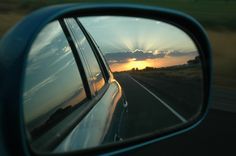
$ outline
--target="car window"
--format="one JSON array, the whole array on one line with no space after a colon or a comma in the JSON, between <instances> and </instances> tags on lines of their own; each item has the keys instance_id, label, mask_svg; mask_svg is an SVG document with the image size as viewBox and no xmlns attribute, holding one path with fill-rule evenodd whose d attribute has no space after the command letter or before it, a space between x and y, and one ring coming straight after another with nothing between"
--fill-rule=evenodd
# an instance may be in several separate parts
<instances>
[{"instance_id":1,"label":"car window","mask_svg":"<svg viewBox=\"0 0 236 156\"><path fill-rule=\"evenodd\" d=\"M60 25L58 21L55 21L48 24L38 35L31 48L27 59L26 66L23 95L24 117L27 128L29 131L32 138L36 138L61 121L68 115L86 99L86 95L82 80L71 49Z\"/></svg>"},{"instance_id":2,"label":"car window","mask_svg":"<svg viewBox=\"0 0 236 156\"><path fill-rule=\"evenodd\" d=\"M102 88L105 84L105 80L102 72L98 62L94 53L86 37L74 19L70 18L71 19L66 19L65 21L69 26L72 30L71 32L74 37L76 41L77 48L79 52L80 53L81 53L84 59L89 71L89 74L87 71L87 76L89 80L93 81L94 85L95 91L98 91L102 89Z\"/></svg>"},{"instance_id":3,"label":"car window","mask_svg":"<svg viewBox=\"0 0 236 156\"><path fill-rule=\"evenodd\" d=\"M105 58L105 57L102 52L96 41L94 39L88 31L89 38L90 37L94 44L98 52L98 54L102 60L105 70L104 71L105 75L107 79L108 80L110 76L109 73L110 70L111 72L110 66L108 64L106 59ZM78 19L79 21L79 18Z\"/></svg>"}]
</instances>

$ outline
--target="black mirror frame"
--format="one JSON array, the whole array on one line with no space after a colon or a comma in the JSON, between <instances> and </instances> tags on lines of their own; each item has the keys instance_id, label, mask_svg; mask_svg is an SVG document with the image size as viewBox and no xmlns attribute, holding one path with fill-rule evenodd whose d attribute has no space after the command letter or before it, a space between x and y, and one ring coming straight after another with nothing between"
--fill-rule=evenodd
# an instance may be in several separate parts
<instances>
[{"instance_id":1,"label":"black mirror frame","mask_svg":"<svg viewBox=\"0 0 236 156\"><path fill-rule=\"evenodd\" d=\"M131 139L122 143L111 145L105 145L100 147L96 147L91 149L87 149L76 152L67 153L66 155L91 154L106 154L111 155L116 154L147 145L161 140L187 131L195 127L203 120L207 113L210 94L211 74L211 48L206 33L200 24L190 16L177 11L157 7L153 7L138 5L116 4L105 4L101 5L93 4L68 4L66 5L58 5L44 8L34 12L28 16L27 16L7 33L5 34L0 43L0 74L1 72L0 82L0 149L3 149L3 153L7 155L38 155L29 148L26 138L23 116L23 110L21 102L22 88L25 64L30 47L37 35L44 26L51 21L61 18L74 16L77 15L76 17L83 16L114 15L119 16L133 16L159 20L169 23L178 27L183 30L192 38L200 52L200 57L202 61L202 65L204 81L204 103L199 115L190 122L174 129L171 128L166 131L158 133L158 135L154 134L134 139ZM66 154L45 154L41 153L40 155L64 155Z\"/></svg>"}]
</instances>

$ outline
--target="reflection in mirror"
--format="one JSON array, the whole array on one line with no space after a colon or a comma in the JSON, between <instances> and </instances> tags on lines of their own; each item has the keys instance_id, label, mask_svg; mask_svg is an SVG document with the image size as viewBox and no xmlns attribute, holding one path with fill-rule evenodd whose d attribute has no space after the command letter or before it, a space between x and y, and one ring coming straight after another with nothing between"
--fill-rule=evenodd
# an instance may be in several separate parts
<instances>
[{"instance_id":1,"label":"reflection in mirror","mask_svg":"<svg viewBox=\"0 0 236 156\"><path fill-rule=\"evenodd\" d=\"M203 89L203 85L201 63L198 50L191 38L182 30L174 26L164 22L141 18L127 17L102 16L98 17L88 17L80 18L81 22L94 39L103 53L116 79L120 84L125 93L129 106L129 115L126 133L126 138L135 137L147 133L164 129L179 124L188 122L192 118L199 113L203 99L202 95Z\"/></svg>"},{"instance_id":2,"label":"reflection in mirror","mask_svg":"<svg viewBox=\"0 0 236 156\"><path fill-rule=\"evenodd\" d=\"M70 18L51 22L39 33L32 46L27 58L24 84L23 103L26 131L30 145L35 151L60 153L74 151L119 142L149 134L159 133L171 128L187 123L199 115L203 101L203 76L200 55L194 42L184 31L173 25L161 21L132 17L106 16L95 16L91 17ZM108 74L110 69L112 73Z\"/></svg>"},{"instance_id":3,"label":"reflection in mirror","mask_svg":"<svg viewBox=\"0 0 236 156\"><path fill-rule=\"evenodd\" d=\"M45 146L52 146L50 142L57 138L51 133L60 131L56 125L61 124L60 126L68 126L69 124L65 122L60 124L60 121L73 112L86 98L84 87L70 47L58 21L56 21L47 25L40 33L32 46L28 57L25 77L24 92L24 102L25 122L30 138L33 143L32 146L38 149L42 149L49 148ZM54 130L50 131L49 130L54 128Z\"/></svg>"}]
</instances>

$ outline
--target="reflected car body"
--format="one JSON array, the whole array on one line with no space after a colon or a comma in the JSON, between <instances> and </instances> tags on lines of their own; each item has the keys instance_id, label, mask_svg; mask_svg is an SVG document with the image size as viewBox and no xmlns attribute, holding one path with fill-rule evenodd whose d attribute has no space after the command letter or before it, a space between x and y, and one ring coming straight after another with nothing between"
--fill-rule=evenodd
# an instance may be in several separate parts
<instances>
[{"instance_id":1,"label":"reflected car body","mask_svg":"<svg viewBox=\"0 0 236 156\"><path fill-rule=\"evenodd\" d=\"M97 103L94 107L84 118L72 131L62 142L55 150L55 152L66 152L72 151L78 149L93 147L98 145L101 144L117 141L120 139L121 124L120 122L122 117L124 112L125 113L123 108L118 107L123 105L118 101L120 101L122 92L120 87L116 81L112 81L106 93L103 96Z\"/></svg>"},{"instance_id":2,"label":"reflected car body","mask_svg":"<svg viewBox=\"0 0 236 156\"><path fill-rule=\"evenodd\" d=\"M99 146L97 145L104 144L114 142L121 140L124 136L124 121L127 115L127 102L121 87L117 81L115 80L113 75L107 63L93 38L84 28L79 22L81 28L85 30L91 42L95 46L98 51L101 61L100 63L104 65L105 69L103 69L109 72L108 86L103 95L98 95L98 96L94 98L101 98L97 101L95 106L91 109L81 121L63 141L59 145L54 151L59 153L64 152L74 151L80 149Z\"/></svg>"},{"instance_id":3,"label":"reflected car body","mask_svg":"<svg viewBox=\"0 0 236 156\"><path fill-rule=\"evenodd\" d=\"M25 77L24 97L23 101L24 105L24 115L29 140L33 149L37 151L46 151L63 152L87 148L121 140L124 136L124 129L123 129L125 117L127 113L127 103L121 87L117 81L115 80L111 71L96 43L81 24L77 18L69 18L51 22L50 26L46 26L36 40L32 47L28 57L27 66ZM57 92L61 93L57 96L62 96L63 90L58 92L58 84L68 90L67 86L72 84L67 83L63 84L64 80L70 77L75 77L80 75L81 78L72 80L76 87L76 81L80 81L82 88L77 89L70 94L65 98L60 98L60 101L51 99L52 102L48 102L48 97L54 97ZM58 28L57 34L63 34L50 41L50 45L46 44L42 44L45 34ZM80 72L78 75L72 73L77 71L66 72L77 65ZM46 69L52 65L59 64L59 70L51 71L56 66ZM57 45L51 46L57 41L62 48L58 48ZM63 49L68 49L63 51L63 56L57 52ZM61 45L65 43L63 39L67 40L68 46ZM37 60L44 58L43 64ZM53 51L52 55L46 54L45 51L49 53ZM45 76L39 81L41 75ZM46 110L38 113L40 109ZM42 46L39 51L39 45ZM55 79L51 80L52 76ZM39 82L33 82L37 80ZM56 47L57 51L54 50ZM64 59L65 61L60 61ZM34 105L32 110L32 105Z\"/></svg>"}]
</instances>

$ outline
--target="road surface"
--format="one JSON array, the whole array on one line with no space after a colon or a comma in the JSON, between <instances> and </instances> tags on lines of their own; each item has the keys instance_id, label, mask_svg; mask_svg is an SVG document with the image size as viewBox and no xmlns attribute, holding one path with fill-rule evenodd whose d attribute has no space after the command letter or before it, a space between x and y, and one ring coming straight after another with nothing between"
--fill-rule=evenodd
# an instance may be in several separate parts
<instances>
[{"instance_id":1,"label":"road surface","mask_svg":"<svg viewBox=\"0 0 236 156\"><path fill-rule=\"evenodd\" d=\"M235 148L236 128L236 113L228 112L216 109L210 109L208 114L204 120L198 126L191 130L182 134L169 138L153 144L124 153L125 156L159 155L160 156L232 156L236 154Z\"/></svg>"},{"instance_id":2,"label":"road surface","mask_svg":"<svg viewBox=\"0 0 236 156\"><path fill-rule=\"evenodd\" d=\"M135 155L166 155L170 156L175 155L192 155L196 156L203 155L235 155L235 150L236 126L236 90L213 86L210 104L210 108L208 114L204 120L195 128L187 132L147 146L130 151L125 153L124 155L132 156ZM129 133L135 132L137 134L141 128L137 130L135 126L139 127L143 124L147 124L140 114L146 111L151 111L147 109L148 102L142 102L148 100L141 94L133 94L141 89L143 93L146 91L136 83L127 75L116 75L116 78L122 86L122 87L126 92L127 99L129 100L129 114L136 113L135 116L138 115L136 119L131 117L129 123L130 127ZM162 117L157 119L156 121L164 123L169 122L169 124L176 122L177 123L182 122L175 116L171 115L171 117ZM153 121L153 117L155 117L155 113L158 114L158 111L155 107L153 111L152 117L150 116L149 120ZM136 105L132 105L138 102L142 103L142 106L138 107ZM172 113L167 110L165 110L167 116ZM156 102L159 100L155 100L155 104L161 105L161 103ZM137 98L140 100L131 100ZM164 125L162 126L168 126L168 124ZM145 95L149 93L144 93ZM136 125L139 123L141 125Z\"/></svg>"},{"instance_id":3,"label":"road surface","mask_svg":"<svg viewBox=\"0 0 236 156\"><path fill-rule=\"evenodd\" d=\"M187 120L186 115L179 112L174 108L172 106L174 102L173 101L171 105L163 100L163 98L159 96L146 86L127 73L120 74L116 74L115 77L122 87L128 102L128 117L126 123L128 127L126 127L127 131L126 132L126 137L132 137L152 132L161 130L172 127L179 124L186 123L188 119Z\"/></svg>"}]
</instances>

